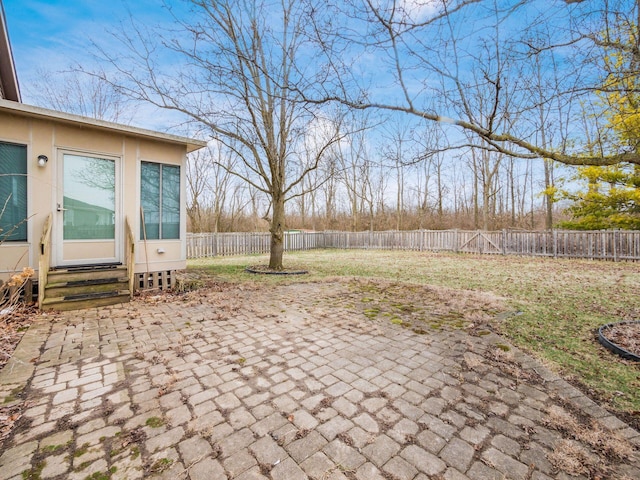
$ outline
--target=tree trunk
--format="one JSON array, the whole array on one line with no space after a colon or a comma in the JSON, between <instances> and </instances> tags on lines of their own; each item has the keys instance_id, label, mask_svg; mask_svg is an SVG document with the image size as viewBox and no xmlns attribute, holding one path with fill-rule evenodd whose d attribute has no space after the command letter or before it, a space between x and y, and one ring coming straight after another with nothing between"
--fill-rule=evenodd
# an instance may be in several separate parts
<instances>
[{"instance_id":1,"label":"tree trunk","mask_svg":"<svg viewBox=\"0 0 640 480\"><path fill-rule=\"evenodd\" d=\"M505 210L510 216L510 222L509 226L513 228L516 226L516 204L515 200L516 196L516 189L515 170L514 159L510 157L507 167L507 171L508 181L506 186L505 199Z\"/></svg>"},{"instance_id":2,"label":"tree trunk","mask_svg":"<svg viewBox=\"0 0 640 480\"><path fill-rule=\"evenodd\" d=\"M311 210L311 228L314 232L316 229L316 189L312 190L310 194Z\"/></svg>"},{"instance_id":3,"label":"tree trunk","mask_svg":"<svg viewBox=\"0 0 640 480\"><path fill-rule=\"evenodd\" d=\"M306 214L306 210L307 206L305 200L306 194L303 193L300 197L300 204L299 202L300 208L301 224L301 228L303 229L305 228Z\"/></svg>"},{"instance_id":4,"label":"tree trunk","mask_svg":"<svg viewBox=\"0 0 640 480\"><path fill-rule=\"evenodd\" d=\"M438 222L439 228L442 228L443 220L443 186L441 168L442 163L439 157L437 165L437 202L438 218Z\"/></svg>"},{"instance_id":5,"label":"tree trunk","mask_svg":"<svg viewBox=\"0 0 640 480\"><path fill-rule=\"evenodd\" d=\"M473 203L474 225L474 229L479 229L479 177L480 173L478 169L479 168L477 162L475 154L475 150L471 151L473 163L473 175L474 173L473 182Z\"/></svg>"},{"instance_id":6,"label":"tree trunk","mask_svg":"<svg viewBox=\"0 0 640 480\"><path fill-rule=\"evenodd\" d=\"M483 181L483 189L482 193L483 197L482 214L482 229L488 232L489 228L490 202L489 186Z\"/></svg>"},{"instance_id":7,"label":"tree trunk","mask_svg":"<svg viewBox=\"0 0 640 480\"><path fill-rule=\"evenodd\" d=\"M399 156L396 162L397 182L397 207L396 230L399 231L402 229L402 220L404 205L403 201L404 199L404 194L403 190L404 184L404 173L401 162L401 158Z\"/></svg>"},{"instance_id":8,"label":"tree trunk","mask_svg":"<svg viewBox=\"0 0 640 480\"><path fill-rule=\"evenodd\" d=\"M284 223L285 219L284 196L280 195L276 196L274 194L272 203L273 209L273 215L270 230L271 235L270 254L269 268L275 270L283 270L284 236Z\"/></svg>"},{"instance_id":9,"label":"tree trunk","mask_svg":"<svg viewBox=\"0 0 640 480\"><path fill-rule=\"evenodd\" d=\"M553 195L549 191L552 185L552 165L550 160L544 158L544 167L545 187L546 191L545 196L545 207L546 211L545 220L545 229L550 231L553 227Z\"/></svg>"}]
</instances>

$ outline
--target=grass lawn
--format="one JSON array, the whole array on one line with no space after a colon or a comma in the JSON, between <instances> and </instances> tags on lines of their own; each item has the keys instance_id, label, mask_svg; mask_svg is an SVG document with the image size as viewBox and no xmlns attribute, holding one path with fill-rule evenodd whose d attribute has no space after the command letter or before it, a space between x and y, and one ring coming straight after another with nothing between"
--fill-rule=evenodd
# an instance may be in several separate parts
<instances>
[{"instance_id":1,"label":"grass lawn","mask_svg":"<svg viewBox=\"0 0 640 480\"><path fill-rule=\"evenodd\" d=\"M254 275L243 272L246 266L267 263L267 256L222 257L189 261L189 268L205 270L222 281L237 282L256 282L269 284L315 281L335 277L354 279L373 279L404 285L410 290L409 284L427 285L479 292L498 298L504 314L492 322L493 328L507 337L516 345L534 355L566 378L575 382L607 407L636 416L640 414L640 364L626 361L604 349L597 341L596 330L602 324L623 320L640 319L640 265L631 263L496 256L478 256L459 254L420 252L350 250L319 250L307 252L293 252L285 255L285 265L309 269L308 276L272 276Z\"/></svg>"}]
</instances>

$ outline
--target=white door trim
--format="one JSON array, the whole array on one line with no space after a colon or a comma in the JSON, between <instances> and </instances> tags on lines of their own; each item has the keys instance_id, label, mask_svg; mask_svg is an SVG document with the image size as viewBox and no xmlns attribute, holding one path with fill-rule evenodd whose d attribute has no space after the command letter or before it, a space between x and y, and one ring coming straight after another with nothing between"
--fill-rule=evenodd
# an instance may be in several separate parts
<instances>
[{"instance_id":1,"label":"white door trim","mask_svg":"<svg viewBox=\"0 0 640 480\"><path fill-rule=\"evenodd\" d=\"M52 207L54 233L53 238L52 258L54 266L68 266L89 264L114 263L123 263L123 223L124 219L123 200L122 156L78 149L66 148L58 148L56 154L56 183L54 203ZM114 206L115 210L114 223L114 257L104 258L88 258L69 260L64 260L64 245L76 242L85 245L87 241L80 240L64 240L64 219L63 210L58 211L58 204L62 210L64 206L64 154L87 157L91 157L114 161L115 173L115 189Z\"/></svg>"}]
</instances>

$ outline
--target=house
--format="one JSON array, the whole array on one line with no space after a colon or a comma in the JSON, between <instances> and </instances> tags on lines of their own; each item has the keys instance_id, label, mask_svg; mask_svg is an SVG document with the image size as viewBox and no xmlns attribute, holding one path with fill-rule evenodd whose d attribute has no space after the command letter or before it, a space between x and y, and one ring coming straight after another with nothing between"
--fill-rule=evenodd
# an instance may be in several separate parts
<instances>
[{"instance_id":1,"label":"house","mask_svg":"<svg viewBox=\"0 0 640 480\"><path fill-rule=\"evenodd\" d=\"M38 271L39 306L46 309L71 309L127 301L135 288L150 284L163 287L170 285L177 271L186 268L185 154L206 146L206 142L32 106L22 103L2 5L0 0L0 230L0 279L5 280L14 272L30 265Z\"/></svg>"}]
</instances>

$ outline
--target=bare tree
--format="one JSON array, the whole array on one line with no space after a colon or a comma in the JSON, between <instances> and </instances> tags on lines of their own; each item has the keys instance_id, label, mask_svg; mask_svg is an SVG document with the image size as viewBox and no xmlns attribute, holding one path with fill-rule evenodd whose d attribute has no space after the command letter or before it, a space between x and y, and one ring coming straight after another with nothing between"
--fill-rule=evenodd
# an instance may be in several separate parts
<instances>
[{"instance_id":1,"label":"bare tree","mask_svg":"<svg viewBox=\"0 0 640 480\"><path fill-rule=\"evenodd\" d=\"M311 229L315 230L316 226L316 220L318 207L317 202L318 191L323 184L332 180L329 173L324 174L331 165L333 156L330 151L322 160L322 165L308 173L297 187L294 196L295 202L298 207L298 212L300 216L301 228L307 228L307 222L310 213L310 223ZM317 146L308 144L305 148L304 155L305 162L300 164L300 168L306 168L315 161L315 153Z\"/></svg>"},{"instance_id":2,"label":"bare tree","mask_svg":"<svg viewBox=\"0 0 640 480\"><path fill-rule=\"evenodd\" d=\"M355 232L359 229L364 211L364 205L367 204L370 213L373 208L373 201L371 197L371 166L369 160L367 130L369 123L369 117L360 115L351 117L350 129L354 132L346 141L336 145L334 149L338 168L337 172L347 195L351 222L350 229Z\"/></svg>"},{"instance_id":3,"label":"bare tree","mask_svg":"<svg viewBox=\"0 0 640 480\"><path fill-rule=\"evenodd\" d=\"M336 148L332 148L320 169L322 178L324 178L324 182L321 183L318 189L320 194L323 198L325 223L325 227L330 229L335 228L336 218L338 183L339 176L338 173L338 154Z\"/></svg>"},{"instance_id":4,"label":"bare tree","mask_svg":"<svg viewBox=\"0 0 640 480\"><path fill-rule=\"evenodd\" d=\"M238 166L229 170L244 180L252 189L265 195L269 203L264 216L270 220L271 243L270 269L282 269L285 216L285 203L308 174L316 168L329 147L339 139L338 130L321 110L304 101L302 94L316 78L310 78L311 65L303 34L310 14L305 3L294 0L283 0L276 4L264 0L218 1L190 0L190 12L182 18L175 17L176 27L174 31L153 31L132 21L130 26L114 35L127 47L127 57L117 56L101 48L100 53L116 71L116 76L98 75L116 87L118 91L132 98L145 101L162 108L180 112L199 124L207 126L214 139L233 151L239 159ZM317 147L313 160L302 169L304 139L315 138ZM182 65L179 69L162 70L158 58L163 55Z\"/></svg>"},{"instance_id":5,"label":"bare tree","mask_svg":"<svg viewBox=\"0 0 640 480\"><path fill-rule=\"evenodd\" d=\"M349 145L350 149L339 148L337 157L339 164L340 177L348 198L349 212L351 220L350 230L357 231L359 226L361 196L361 192L364 184L362 177L364 165L362 148L364 143L358 141L354 138Z\"/></svg>"},{"instance_id":6,"label":"bare tree","mask_svg":"<svg viewBox=\"0 0 640 480\"><path fill-rule=\"evenodd\" d=\"M529 61L523 62L522 75L525 80L525 90L532 98L537 99L535 107L537 118L531 117L537 124L536 143L546 149L559 148L566 151L570 124L573 119L571 114L572 110L579 108L577 99L570 96L559 95L550 98L546 95L548 91L570 91L576 89L576 78L571 76L561 76L559 64L562 60L561 55L552 49L544 49L543 46L551 43L552 35L548 30L542 30L528 40L529 47L539 51L536 55L524 54ZM550 230L553 226L553 212L555 192L554 175L557 163L550 159L544 158L544 189L543 194L545 213L545 228Z\"/></svg>"},{"instance_id":7,"label":"bare tree","mask_svg":"<svg viewBox=\"0 0 640 480\"><path fill-rule=\"evenodd\" d=\"M428 2L412 2L404 0L362 0L340 4L330 13L316 11L313 20L318 38L322 39L328 71L334 71L333 83L324 82L311 97L318 102L336 101L356 109L380 109L408 114L422 119L456 126L472 135L475 146L509 156L531 159L548 159L570 165L609 165L625 162L640 164L640 153L616 142L611 135L602 134L596 139L598 148L585 148L584 140L578 132L571 143L557 137L558 142L551 145L549 131L545 143L536 137L539 98L520 90L517 102L506 105L502 116L513 121L497 123L492 115L467 115L467 107L473 104L469 95L480 82L495 81L497 77L473 77L496 53L490 49L478 49L477 45L494 42L503 61L509 56L519 61L534 62L543 52L554 51L563 57L563 67L559 74L573 78L572 86L547 84L544 92L545 102L556 99L594 105L605 74L602 59L613 48L622 55L640 58L639 42L621 43L616 33L622 24L639 38L637 21L640 1L610 0L595 2L569 1L565 3L536 2L532 0L517 2L494 0L436 0ZM437 110L432 109L433 84L439 82L445 85L450 107ZM502 78L516 80L520 69L513 65L503 71ZM377 65L374 73L361 67L363 58ZM346 78L341 58L353 66L351 78ZM542 30L554 33L544 41ZM523 29L522 18L527 18L530 27ZM386 86L391 84L398 88L390 94ZM463 118L456 114L465 111Z\"/></svg>"},{"instance_id":8,"label":"bare tree","mask_svg":"<svg viewBox=\"0 0 640 480\"><path fill-rule=\"evenodd\" d=\"M416 162L416 155L410 150L411 145L415 145L411 138L412 132L409 125L405 123L391 122L390 126L383 138L386 140L386 145L382 148L383 157L382 161L388 168L393 169L396 179L396 216L395 229L399 230L403 229L403 216L405 209L405 188L406 182L405 175L407 166Z\"/></svg>"},{"instance_id":9,"label":"bare tree","mask_svg":"<svg viewBox=\"0 0 640 480\"><path fill-rule=\"evenodd\" d=\"M238 158L221 144L214 144L205 149L196 152L188 156L186 173L187 193L187 214L189 218L192 231L197 232L210 231L219 232L228 194L231 190L232 172Z\"/></svg>"},{"instance_id":10,"label":"bare tree","mask_svg":"<svg viewBox=\"0 0 640 480\"><path fill-rule=\"evenodd\" d=\"M416 208L418 219L418 228L422 229L424 226L427 214L430 209L430 193L431 189L430 185L432 173L432 158L428 158L419 164L414 166L416 174L416 183L412 190L415 190Z\"/></svg>"},{"instance_id":11,"label":"bare tree","mask_svg":"<svg viewBox=\"0 0 640 480\"><path fill-rule=\"evenodd\" d=\"M236 231L240 230L239 224L240 222L246 214L246 208L255 200L247 193L249 189L247 184L238 182L232 185L231 192L226 193L229 198L225 217L227 222L226 221L225 231Z\"/></svg>"},{"instance_id":12,"label":"bare tree","mask_svg":"<svg viewBox=\"0 0 640 480\"><path fill-rule=\"evenodd\" d=\"M37 71L33 81L27 84L26 92L35 104L60 111L76 114L92 118L122 123L130 123L133 113L129 99L108 82L104 81L98 76L84 74L73 68L65 71L50 71L40 67Z\"/></svg>"},{"instance_id":13,"label":"bare tree","mask_svg":"<svg viewBox=\"0 0 640 480\"><path fill-rule=\"evenodd\" d=\"M186 173L187 195L187 205L186 209L192 233L206 231L204 216L205 202L204 197L210 189L208 182L209 171L210 167L209 163L205 161L203 152L199 151L187 157L187 163Z\"/></svg>"},{"instance_id":14,"label":"bare tree","mask_svg":"<svg viewBox=\"0 0 640 480\"><path fill-rule=\"evenodd\" d=\"M429 209L430 200L434 205L437 216L436 226L441 229L443 221L445 196L449 188L445 185L444 170L444 164L448 159L451 164L453 157L445 154L450 154L446 135L439 123L429 122L413 136L418 149L417 157L418 167L421 171L418 175L422 180L422 185L418 188L419 196L419 210L423 217ZM430 181L435 180L435 193L431 194ZM423 219L419 220L421 227Z\"/></svg>"}]
</instances>

